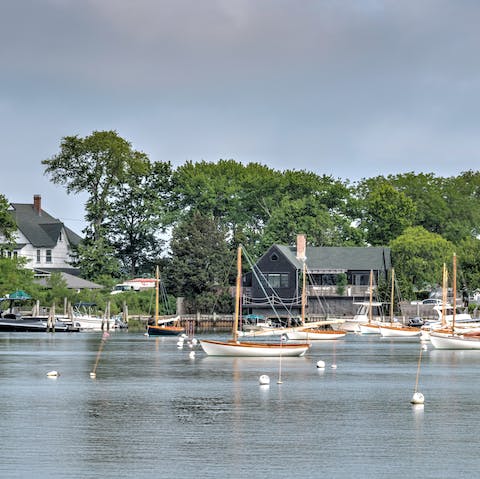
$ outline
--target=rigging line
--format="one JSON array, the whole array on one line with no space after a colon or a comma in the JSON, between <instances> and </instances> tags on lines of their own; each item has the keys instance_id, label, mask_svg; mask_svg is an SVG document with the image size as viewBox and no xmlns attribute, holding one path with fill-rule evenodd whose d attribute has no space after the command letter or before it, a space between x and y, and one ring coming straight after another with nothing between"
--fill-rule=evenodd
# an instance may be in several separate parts
<instances>
[{"instance_id":1,"label":"rigging line","mask_svg":"<svg viewBox=\"0 0 480 479\"><path fill-rule=\"evenodd\" d=\"M278 299L280 305L284 308L286 312L290 314L290 312L286 306L283 301L280 297L272 287L272 296L267 295L267 293L264 287L264 283L269 284L265 276L261 270L253 264L252 260L249 256L247 252L243 250L248 263L254 275L261 287L262 291L265 295L267 301L271 307L277 318L280 322L280 317L277 310L276 310L274 305L274 301L271 300L271 296ZM260 278L257 273L257 269L259 271L262 277L263 281Z\"/></svg>"}]
</instances>

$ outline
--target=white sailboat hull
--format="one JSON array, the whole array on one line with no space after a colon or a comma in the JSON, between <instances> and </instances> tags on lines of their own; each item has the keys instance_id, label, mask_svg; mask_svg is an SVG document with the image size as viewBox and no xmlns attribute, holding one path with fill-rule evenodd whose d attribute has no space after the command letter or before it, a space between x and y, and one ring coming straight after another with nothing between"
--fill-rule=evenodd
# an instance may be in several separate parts
<instances>
[{"instance_id":1,"label":"white sailboat hull","mask_svg":"<svg viewBox=\"0 0 480 479\"><path fill-rule=\"evenodd\" d=\"M415 337L421 335L421 328L412 328L401 326L402 325L396 326L388 326L380 326L380 333L382 337Z\"/></svg>"},{"instance_id":2,"label":"white sailboat hull","mask_svg":"<svg viewBox=\"0 0 480 479\"><path fill-rule=\"evenodd\" d=\"M116 328L116 324L114 319L110 318L109 320L103 318L87 316L74 316L73 323L75 327L79 327L81 331L93 331L112 330Z\"/></svg>"},{"instance_id":3,"label":"white sailboat hull","mask_svg":"<svg viewBox=\"0 0 480 479\"><path fill-rule=\"evenodd\" d=\"M320 330L304 329L306 330L302 330L290 331L286 333L287 338L291 340L334 340L339 339L345 337L346 332L329 330L324 331Z\"/></svg>"},{"instance_id":4,"label":"white sailboat hull","mask_svg":"<svg viewBox=\"0 0 480 479\"><path fill-rule=\"evenodd\" d=\"M480 337L470 337L454 335L448 335L440 333L430 332L430 338L431 344L437 349L469 350L476 349L480 349Z\"/></svg>"},{"instance_id":5,"label":"white sailboat hull","mask_svg":"<svg viewBox=\"0 0 480 479\"><path fill-rule=\"evenodd\" d=\"M372 323L366 323L364 324L359 324L359 330L361 334L380 334L380 325Z\"/></svg>"},{"instance_id":6,"label":"white sailboat hull","mask_svg":"<svg viewBox=\"0 0 480 479\"><path fill-rule=\"evenodd\" d=\"M271 343L253 342L216 341L210 340L200 340L201 347L207 355L218 356L239 356L272 357L303 356L310 347L309 343L301 344Z\"/></svg>"}]
</instances>

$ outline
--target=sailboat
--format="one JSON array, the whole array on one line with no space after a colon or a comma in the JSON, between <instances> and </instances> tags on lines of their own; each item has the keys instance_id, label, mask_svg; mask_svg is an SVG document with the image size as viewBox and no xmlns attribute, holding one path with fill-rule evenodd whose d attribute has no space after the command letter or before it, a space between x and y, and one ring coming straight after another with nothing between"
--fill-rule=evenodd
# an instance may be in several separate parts
<instances>
[{"instance_id":1,"label":"sailboat","mask_svg":"<svg viewBox=\"0 0 480 479\"><path fill-rule=\"evenodd\" d=\"M447 327L441 330L434 330L430 332L430 339L433 346L437 349L444 349L467 350L477 349L480 350L480 333L475 331L462 333L455 329L456 303L456 255L454 252L453 259L453 276L452 280L453 284L453 315L451 327Z\"/></svg>"},{"instance_id":2,"label":"sailboat","mask_svg":"<svg viewBox=\"0 0 480 479\"><path fill-rule=\"evenodd\" d=\"M306 266L304 261L303 266L303 278L301 304L301 320L303 327L301 328L295 328L285 333L288 339L293 340L332 340L345 337L347 331L339 331L331 329L321 329L317 327L309 327L305 326L306 291Z\"/></svg>"},{"instance_id":3,"label":"sailboat","mask_svg":"<svg viewBox=\"0 0 480 479\"><path fill-rule=\"evenodd\" d=\"M242 248L240 245L237 250L237 268L236 287L235 306L233 330L232 339L227 341L207 340L200 340L200 345L206 354L214 356L246 356L269 357L303 356L310 347L310 343L284 343L281 338L278 343L265 342L243 341L238 341L238 326L241 306L241 302L242 252Z\"/></svg>"},{"instance_id":4,"label":"sailboat","mask_svg":"<svg viewBox=\"0 0 480 479\"><path fill-rule=\"evenodd\" d=\"M147 334L150 336L175 336L184 333L185 329L182 327L177 325L159 324L159 289L160 283L159 270L158 265L156 269L155 300L155 308L154 325L147 325Z\"/></svg>"},{"instance_id":5,"label":"sailboat","mask_svg":"<svg viewBox=\"0 0 480 479\"><path fill-rule=\"evenodd\" d=\"M394 320L394 302L395 280L395 272L393 267L391 272L392 278L391 292L390 311L390 323L380 324L380 334L384 337L413 337L421 335L421 329L419 328L404 325Z\"/></svg>"},{"instance_id":6,"label":"sailboat","mask_svg":"<svg viewBox=\"0 0 480 479\"><path fill-rule=\"evenodd\" d=\"M359 323L358 325L359 331L363 334L380 334L380 323L373 321L373 305L381 306L381 303L373 303L373 270L370 271L369 286L369 303L361 303L362 308L360 313L368 312L368 321L365 323ZM356 315L360 318L361 314Z\"/></svg>"}]
</instances>

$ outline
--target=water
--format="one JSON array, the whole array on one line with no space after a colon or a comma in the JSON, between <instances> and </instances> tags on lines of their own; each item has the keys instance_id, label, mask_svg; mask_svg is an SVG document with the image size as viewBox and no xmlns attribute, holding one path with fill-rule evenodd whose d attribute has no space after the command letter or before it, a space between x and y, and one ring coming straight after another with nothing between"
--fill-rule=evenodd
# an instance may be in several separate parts
<instances>
[{"instance_id":1,"label":"water","mask_svg":"<svg viewBox=\"0 0 480 479\"><path fill-rule=\"evenodd\" d=\"M176 338L147 338L140 333L116 332L105 343L94 379L89 378L101 341L98 334L1 333L0 338L0 477L5 478L239 478L378 478L391 477L428 478L477 477L479 462L477 458L480 351L423 351L418 389L426 396L425 406L412 406L409 402L413 395L420 347L418 340L387 339L349 335L345 340L315 342L306 357L297 358L243 358L209 358L198 348L194 360L189 357L190 348L177 349ZM258 380L261 374L270 375L270 386L260 386ZM60 371L58 379L46 378L47 371ZM319 359L326 362L325 371L315 367Z\"/></svg>"}]
</instances>

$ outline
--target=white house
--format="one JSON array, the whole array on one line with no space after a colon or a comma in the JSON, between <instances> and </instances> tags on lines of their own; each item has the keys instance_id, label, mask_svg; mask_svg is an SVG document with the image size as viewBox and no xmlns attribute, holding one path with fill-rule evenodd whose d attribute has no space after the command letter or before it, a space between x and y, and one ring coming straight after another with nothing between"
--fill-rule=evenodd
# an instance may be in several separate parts
<instances>
[{"instance_id":1,"label":"white house","mask_svg":"<svg viewBox=\"0 0 480 479\"><path fill-rule=\"evenodd\" d=\"M76 289L89 288L87 289L100 288L102 286L83 280L82 285L77 284L80 278L74 279L79 276L79 270L71 265L73 248L81 242L82 238L63 224L60 220L55 218L43 210L40 195L34 195L33 204L11 203L9 209L17 225L14 250L3 253L9 256L16 256L26 258L27 262L25 267L34 270L35 276L39 279L48 277L52 272L60 272L70 287ZM0 234L0 244L3 239Z\"/></svg>"},{"instance_id":2,"label":"white house","mask_svg":"<svg viewBox=\"0 0 480 479\"><path fill-rule=\"evenodd\" d=\"M10 208L11 213L15 220L17 227L15 249L7 254L22 257L27 259L26 267L30 269L53 270L66 272L75 274L76 269L71 266L72 256L72 248L80 243L81 237L68 228L59 220L42 210L41 195L34 195L33 204L11 203Z\"/></svg>"}]
</instances>

